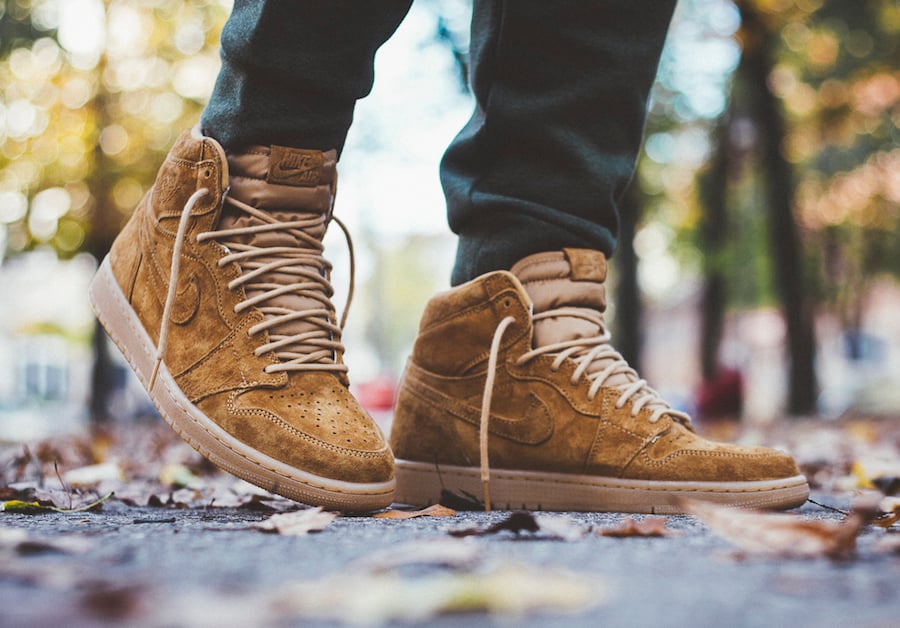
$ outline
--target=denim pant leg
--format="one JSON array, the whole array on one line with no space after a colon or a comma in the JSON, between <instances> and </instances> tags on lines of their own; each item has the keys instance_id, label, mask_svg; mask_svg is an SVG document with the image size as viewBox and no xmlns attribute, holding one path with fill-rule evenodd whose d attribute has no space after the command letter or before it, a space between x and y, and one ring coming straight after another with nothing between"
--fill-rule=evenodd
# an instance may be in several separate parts
<instances>
[{"instance_id":1,"label":"denim pant leg","mask_svg":"<svg viewBox=\"0 0 900 628\"><path fill-rule=\"evenodd\" d=\"M342 149L352 119L355 102L369 93L373 82L373 61L376 50L396 29L409 9L412 0L236 0L230 17L221 34L222 67L209 102L201 118L203 130L229 148L251 144L273 144L319 150Z\"/></svg>"},{"instance_id":2,"label":"denim pant leg","mask_svg":"<svg viewBox=\"0 0 900 628\"><path fill-rule=\"evenodd\" d=\"M619 200L632 175L642 136L648 96L675 4L675 0L475 0L472 28L471 77L477 106L471 119L448 149L441 164L441 179L447 199L449 224L460 237L452 280L455 285L492 270L505 269L529 254L569 247L597 248L610 256L617 244Z\"/></svg>"}]
</instances>

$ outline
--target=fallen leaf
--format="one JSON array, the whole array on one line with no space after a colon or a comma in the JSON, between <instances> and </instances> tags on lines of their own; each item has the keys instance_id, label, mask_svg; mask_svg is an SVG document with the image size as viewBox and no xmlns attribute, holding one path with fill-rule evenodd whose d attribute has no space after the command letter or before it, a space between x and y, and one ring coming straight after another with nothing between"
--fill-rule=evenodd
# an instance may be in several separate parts
<instances>
[{"instance_id":1,"label":"fallen leaf","mask_svg":"<svg viewBox=\"0 0 900 628\"><path fill-rule=\"evenodd\" d=\"M880 491L889 497L893 496L900 492L900 477L893 475L882 475L872 480L872 484Z\"/></svg>"},{"instance_id":2,"label":"fallen leaf","mask_svg":"<svg viewBox=\"0 0 900 628\"><path fill-rule=\"evenodd\" d=\"M332 521L339 516L337 513L324 511L319 507L292 512L275 514L254 526L257 529L267 532L273 532L288 536L301 536L313 532L321 531Z\"/></svg>"},{"instance_id":3,"label":"fallen leaf","mask_svg":"<svg viewBox=\"0 0 900 628\"><path fill-rule=\"evenodd\" d=\"M0 511L17 512L25 514L36 514L52 512L66 514L87 512L98 508L114 495L110 492L96 500L77 507L69 508L60 508L50 503L42 501L25 502L17 500L12 500L0 503Z\"/></svg>"},{"instance_id":4,"label":"fallen leaf","mask_svg":"<svg viewBox=\"0 0 900 628\"><path fill-rule=\"evenodd\" d=\"M318 580L292 584L285 587L280 595L282 608L299 618L376 625L399 621L422 622L444 614L487 612L497 616L530 617L539 612L576 613L597 606L608 598L608 588L605 581L593 574L523 564L506 564L484 572L466 573L444 573L406 578L391 574L373 577L350 570Z\"/></svg>"},{"instance_id":5,"label":"fallen leaf","mask_svg":"<svg viewBox=\"0 0 900 628\"><path fill-rule=\"evenodd\" d=\"M641 520L637 520L632 517L627 517L617 525L612 527L604 528L597 530L598 535L603 536L620 538L629 537L656 537L677 536L681 533L667 528L668 517L656 518L645 518Z\"/></svg>"},{"instance_id":6,"label":"fallen leaf","mask_svg":"<svg viewBox=\"0 0 900 628\"><path fill-rule=\"evenodd\" d=\"M518 536L525 532L539 534L545 538L553 538L563 540L573 540L583 537L586 533L585 529L577 524L571 518L559 516L536 515L527 511L515 511L502 520L487 527L477 527L462 528L449 531L450 535L455 537L482 536L508 531Z\"/></svg>"},{"instance_id":7,"label":"fallen leaf","mask_svg":"<svg viewBox=\"0 0 900 628\"><path fill-rule=\"evenodd\" d=\"M739 509L701 501L685 500L680 503L685 512L695 516L715 533L734 544L747 553L785 558L799 558L804 559L824 557L835 559L846 559L854 554L857 536L875 515L871 511L855 510L842 521L818 520L806 520L797 515L764 513Z\"/></svg>"},{"instance_id":8,"label":"fallen leaf","mask_svg":"<svg viewBox=\"0 0 900 628\"><path fill-rule=\"evenodd\" d=\"M440 504L435 504L422 510L410 511L397 510L393 509L373 515L373 518L386 519L397 519L402 520L420 517L452 517L457 515L456 511Z\"/></svg>"},{"instance_id":9,"label":"fallen leaf","mask_svg":"<svg viewBox=\"0 0 900 628\"><path fill-rule=\"evenodd\" d=\"M434 539L413 541L391 546L364 556L348 565L348 571L367 571L373 573L380 573L410 566L426 566L452 568L456 569L473 567L485 558L484 550L478 545L454 540Z\"/></svg>"},{"instance_id":10,"label":"fallen leaf","mask_svg":"<svg viewBox=\"0 0 900 628\"><path fill-rule=\"evenodd\" d=\"M34 501L35 493L34 487L20 488L5 485L0 487L0 502L13 500L28 501Z\"/></svg>"},{"instance_id":11,"label":"fallen leaf","mask_svg":"<svg viewBox=\"0 0 900 628\"><path fill-rule=\"evenodd\" d=\"M895 494L900 488L900 460L893 457L877 457L873 457L856 460L851 467L851 473L856 477L859 488L877 488L887 495Z\"/></svg>"},{"instance_id":12,"label":"fallen leaf","mask_svg":"<svg viewBox=\"0 0 900 628\"><path fill-rule=\"evenodd\" d=\"M18 528L0 528L0 550L11 550L22 555L42 554L47 553L80 554L88 551L93 547L90 541L82 537L67 535L48 537L36 537L31 535L25 530Z\"/></svg>"},{"instance_id":13,"label":"fallen leaf","mask_svg":"<svg viewBox=\"0 0 900 628\"><path fill-rule=\"evenodd\" d=\"M487 527L472 527L453 530L448 533L453 537L482 536L494 534L505 531L510 531L519 536L524 531L535 533L539 531L539 526L532 513L525 511L515 511L502 520Z\"/></svg>"},{"instance_id":14,"label":"fallen leaf","mask_svg":"<svg viewBox=\"0 0 900 628\"><path fill-rule=\"evenodd\" d=\"M898 521L900 521L900 498L894 497L884 497L877 506L882 513L871 522L874 524L884 528L888 528Z\"/></svg>"},{"instance_id":15,"label":"fallen leaf","mask_svg":"<svg viewBox=\"0 0 900 628\"><path fill-rule=\"evenodd\" d=\"M103 481L120 481L124 479L122 471L118 463L112 461L102 463L89 465L69 470L62 475L62 479L71 486L91 486Z\"/></svg>"},{"instance_id":16,"label":"fallen leaf","mask_svg":"<svg viewBox=\"0 0 900 628\"><path fill-rule=\"evenodd\" d=\"M4 502L0 502L0 511L5 512L13 512L25 514L36 514L42 512L47 512L50 510L48 506L43 506L37 501L25 501L13 499Z\"/></svg>"},{"instance_id":17,"label":"fallen leaf","mask_svg":"<svg viewBox=\"0 0 900 628\"><path fill-rule=\"evenodd\" d=\"M144 588L136 584L103 582L99 583L90 583L85 586L86 590L82 595L80 602L81 607L89 616L99 619L104 622L122 622L133 618L138 615L147 592Z\"/></svg>"},{"instance_id":18,"label":"fallen leaf","mask_svg":"<svg viewBox=\"0 0 900 628\"><path fill-rule=\"evenodd\" d=\"M164 485L176 488L182 488L197 489L203 487L204 482L187 467L184 464L176 463L166 465L159 471L159 481Z\"/></svg>"},{"instance_id":19,"label":"fallen leaf","mask_svg":"<svg viewBox=\"0 0 900 628\"><path fill-rule=\"evenodd\" d=\"M574 541L585 537L588 532L587 528L577 523L575 520L567 516L538 514L533 516L539 527L540 535L565 541Z\"/></svg>"}]
</instances>

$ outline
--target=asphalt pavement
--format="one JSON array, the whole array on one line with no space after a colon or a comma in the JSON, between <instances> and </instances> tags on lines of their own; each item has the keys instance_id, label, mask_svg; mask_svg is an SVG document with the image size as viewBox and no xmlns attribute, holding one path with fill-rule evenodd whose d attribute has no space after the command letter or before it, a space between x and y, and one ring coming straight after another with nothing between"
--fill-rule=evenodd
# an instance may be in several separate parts
<instances>
[{"instance_id":1,"label":"asphalt pavement","mask_svg":"<svg viewBox=\"0 0 900 628\"><path fill-rule=\"evenodd\" d=\"M366 516L338 517L321 531L297 537L263 533L254 527L272 513L229 508L185 509L138 507L112 502L96 513L0 514L0 626L211 626L383 624L425 624L435 626L629 626L892 627L900 624L900 554L874 551L888 532L872 527L860 537L856 554L851 560L762 558L736 555L735 548L689 516L669 517L667 527L679 535L656 538L612 538L589 533L565 540L541 532L454 538L449 531L467 527L482 528L503 520L510 513L461 513L453 517L388 520ZM581 531L612 527L624 521L624 514L570 514L547 515ZM808 503L801 511L808 519L838 519L839 515ZM814 495L819 502L846 507L849 496ZM485 598L500 600L491 611L445 612L483 607ZM450 589L458 591L454 599L438 599Z\"/></svg>"}]
</instances>

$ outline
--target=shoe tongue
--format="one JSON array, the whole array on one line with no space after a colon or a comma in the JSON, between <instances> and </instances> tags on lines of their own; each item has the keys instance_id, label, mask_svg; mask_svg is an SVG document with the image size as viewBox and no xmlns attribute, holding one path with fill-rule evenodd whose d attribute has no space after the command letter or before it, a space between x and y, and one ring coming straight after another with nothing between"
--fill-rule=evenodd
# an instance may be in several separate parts
<instances>
[{"instance_id":1,"label":"shoe tongue","mask_svg":"<svg viewBox=\"0 0 900 628\"><path fill-rule=\"evenodd\" d=\"M336 152L295 149L277 146L252 146L239 153L227 153L231 176L229 196L265 212L280 222L287 222L313 219L315 223L303 229L304 233L321 242L324 236L333 200L336 171ZM276 247L309 248L309 243L285 230L232 237L234 241L260 248ZM259 305L297 311L324 308L320 300L287 292L267 300ZM262 221L231 205L225 203L219 229L228 229L260 225ZM294 335L321 329L315 322L296 320L276 326L270 333L282 335ZM294 274L273 271L259 276L251 283L283 285L308 281ZM323 257L311 251L308 261L294 263L293 267L304 267L326 278L328 271ZM316 352L317 346L297 345L285 349L300 353ZM254 257L254 263L266 264L283 258L275 255ZM259 288L246 288L246 296L252 298L268 290ZM267 319L277 315L266 314Z\"/></svg>"},{"instance_id":2,"label":"shoe tongue","mask_svg":"<svg viewBox=\"0 0 900 628\"><path fill-rule=\"evenodd\" d=\"M595 315L604 311L606 307L605 289L604 282L608 271L604 254L595 251L576 249L565 249L561 251L535 254L521 260L510 270L521 282L532 301L535 314L559 308L571 308L588 311ZM561 316L534 322L534 346L544 346L558 342L579 338L596 336L599 332L598 326L580 318Z\"/></svg>"},{"instance_id":3,"label":"shoe tongue","mask_svg":"<svg viewBox=\"0 0 900 628\"><path fill-rule=\"evenodd\" d=\"M535 314L563 308L581 312L602 320L606 305L605 283L607 272L606 257L600 252L582 249L563 249L562 251L539 253L520 260L510 271L519 279L532 301ZM563 315L534 321L533 341L535 348L582 338L594 338L605 331L602 327L583 318ZM617 373L606 379L606 384L614 387L625 386L636 380L626 373ZM612 359L596 360L588 370L593 372L603 369L611 363Z\"/></svg>"}]
</instances>

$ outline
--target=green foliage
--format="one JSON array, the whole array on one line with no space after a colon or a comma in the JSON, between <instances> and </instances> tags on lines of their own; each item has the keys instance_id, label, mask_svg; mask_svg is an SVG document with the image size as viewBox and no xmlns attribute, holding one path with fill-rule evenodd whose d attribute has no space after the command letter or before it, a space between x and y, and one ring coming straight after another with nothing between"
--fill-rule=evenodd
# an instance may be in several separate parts
<instances>
[{"instance_id":1,"label":"green foliage","mask_svg":"<svg viewBox=\"0 0 900 628\"><path fill-rule=\"evenodd\" d=\"M793 207L804 241L812 283L821 302L839 305L847 291L864 292L847 286L846 280L863 282L881 273L900 274L900 4L892 0L876 0L860 3L837 0L741 0L745 6L761 16L775 48L767 51L776 64L768 80L769 89L779 99L787 124L781 152L793 168L796 187ZM731 63L726 40L734 41L743 49L761 45L740 28L728 34L729 0L686 0L681 8L695 33L699 28L706 42L719 41L722 72L706 82L718 83L731 104L718 110L689 107L684 97L688 85L702 85L704 62L688 59L680 49L677 31L672 31L648 123L648 149L639 170L646 200L646 221L661 221L673 226L676 236L669 248L674 255L687 251L688 259L704 249L699 175L711 167L708 160L722 141L729 152L726 205L729 211L725 250L715 254L714 266L726 274L734 304L749 305L769 302L773 296L764 221L765 198L758 180L762 171L757 143L760 131L740 106L746 99L733 79L737 64ZM718 114L731 116L725 134L716 133Z\"/></svg>"},{"instance_id":2,"label":"green foliage","mask_svg":"<svg viewBox=\"0 0 900 628\"><path fill-rule=\"evenodd\" d=\"M218 68L218 33L227 16L227 2L216 0L148 0L138 3L125 0L86 0L75 5L55 0L7 0L0 30L0 114L0 242L0 247L13 253L49 243L64 257L86 249L100 256L152 182L156 169L179 132L196 122Z\"/></svg>"}]
</instances>

